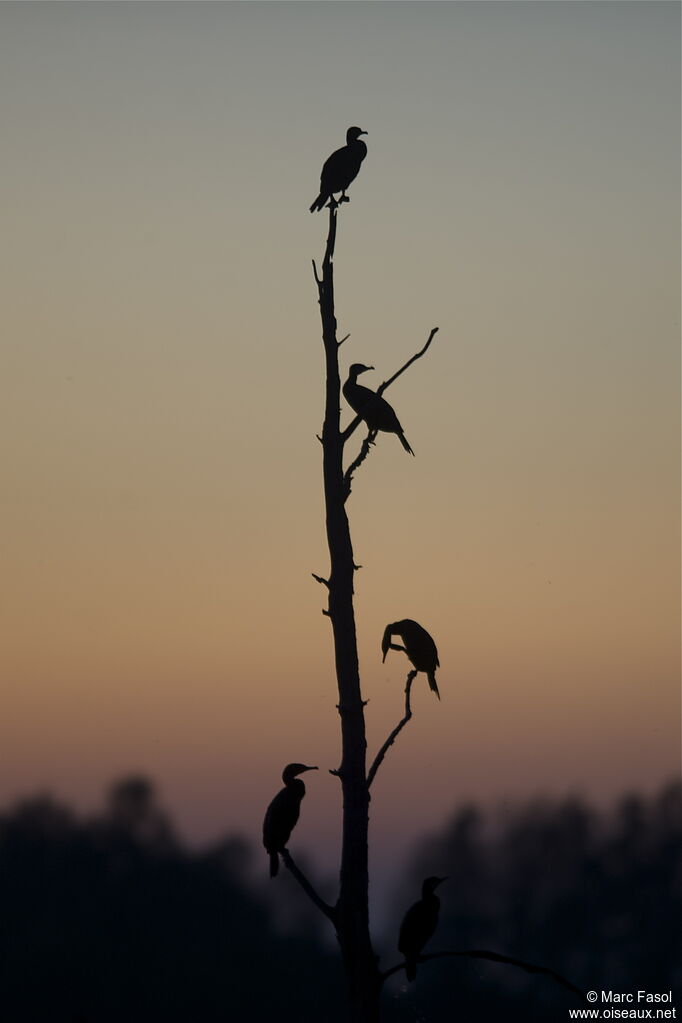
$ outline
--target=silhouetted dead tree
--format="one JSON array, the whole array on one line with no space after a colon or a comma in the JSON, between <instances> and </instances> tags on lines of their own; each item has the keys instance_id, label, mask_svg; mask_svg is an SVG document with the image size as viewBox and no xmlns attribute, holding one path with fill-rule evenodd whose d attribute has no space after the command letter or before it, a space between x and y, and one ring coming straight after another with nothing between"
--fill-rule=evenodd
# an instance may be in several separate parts
<instances>
[{"instance_id":1,"label":"silhouetted dead tree","mask_svg":"<svg viewBox=\"0 0 682 1023\"><path fill-rule=\"evenodd\" d=\"M314 261L313 269L318 292L326 367L326 401L322 436L326 530L330 559L330 576L312 575L328 592L328 607L322 612L329 617L333 633L342 738L341 766L329 772L339 778L343 795L343 825L339 896L334 906L325 903L285 848L281 859L315 905L333 923L339 942L348 989L351 1023L379 1023L381 991L384 981L405 967L404 962L382 972L372 945L368 904L368 831L370 786L387 753L411 717L411 685L418 671L409 671L406 682L404 715L379 749L368 771L366 764L365 702L361 693L353 599L355 564L346 505L351 493L353 476L369 455L377 433L369 428L358 453L344 471L344 448L363 418L358 415L341 431L341 380L339 370L339 349L349 335L337 341L334 284L334 262L338 204L332 199L329 204L328 235L320 274ZM573 991L578 989L552 971L490 952L478 950L434 953L419 957L417 961L456 956L490 959L549 975ZM379 396L429 348L439 328L432 328L425 345L376 390Z\"/></svg>"},{"instance_id":2,"label":"silhouetted dead tree","mask_svg":"<svg viewBox=\"0 0 682 1023\"><path fill-rule=\"evenodd\" d=\"M327 538L330 556L329 578L314 577L328 588L329 599L327 610L333 631L342 738L342 760L337 772L343 790L343 830L339 898L333 912L348 985L352 1017L356 1023L375 1023L379 1018L379 998L383 980L371 942L368 905L368 836L369 786L388 748L409 717L410 674L406 690L406 716L381 749L368 774L366 768L366 748L364 704L361 694L353 601L355 564L346 507L354 474L368 455L376 435L371 429L362 443L359 453L344 471L344 451L346 443L362 420L358 415L343 432L340 425L341 384L338 348L347 338L337 341L334 287L334 255L337 227L337 206L333 201L329 207L329 225L321 276L313 263L318 292L326 366L326 402L322 436ZM426 353L438 328L433 328L425 345L376 391L380 395L417 359Z\"/></svg>"},{"instance_id":3,"label":"silhouetted dead tree","mask_svg":"<svg viewBox=\"0 0 682 1023\"><path fill-rule=\"evenodd\" d=\"M341 388L334 292L334 254L337 226L337 205L332 202L329 209L329 226L321 277L313 263L318 290L326 368L326 400L322 438L326 528L330 559L330 573L328 579L328 612L333 632L342 737L342 760L337 772L343 790L343 828L339 895L336 907L336 926L347 982L352 1018L359 1023L376 1023L379 1018L380 974L370 935L368 901L368 827L369 793L366 775L366 743L364 709L360 684L353 600L355 565L346 506L351 480L344 474L343 457L347 436L342 433L340 425Z\"/></svg>"}]
</instances>

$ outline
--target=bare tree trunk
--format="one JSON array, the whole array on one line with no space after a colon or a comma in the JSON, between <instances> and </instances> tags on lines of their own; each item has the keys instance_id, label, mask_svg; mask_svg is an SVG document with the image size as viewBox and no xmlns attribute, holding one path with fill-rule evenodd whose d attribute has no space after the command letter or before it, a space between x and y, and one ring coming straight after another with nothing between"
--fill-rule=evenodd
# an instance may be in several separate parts
<instances>
[{"instance_id":1,"label":"bare tree trunk","mask_svg":"<svg viewBox=\"0 0 682 1023\"><path fill-rule=\"evenodd\" d=\"M336 207L332 202L329 217L329 228L321 279L316 271L326 363L326 404L322 440L327 539L330 553L329 612L333 633L342 735L342 757L339 773L343 794L343 828L340 888L336 921L348 989L352 1023L378 1023L381 980L370 937L368 902L368 828L369 792L366 775L366 745L364 711L360 685L353 601L353 580L355 569L349 524L346 512L343 464L343 440L340 428L340 382L334 299L333 261L337 222Z\"/></svg>"},{"instance_id":2,"label":"bare tree trunk","mask_svg":"<svg viewBox=\"0 0 682 1023\"><path fill-rule=\"evenodd\" d=\"M283 860L318 908L333 922L338 935L346 977L352 1023L379 1023L382 983L408 965L403 961L381 973L371 942L368 906L368 831L370 786L388 751L412 716L410 693L417 669L407 673L404 715L381 746L367 773L364 709L360 685L353 601L354 557L345 503L350 495L353 475L368 455L376 434L370 430L362 443L359 454L343 472L344 444L362 420L358 415L343 432L340 428L341 384L339 371L334 294L333 263L337 223L337 205L331 200L328 233L321 278L313 264L318 289L326 363L326 404L322 438L326 525L331 568L328 580L316 575L316 579L327 586L329 593L328 613L333 630L342 737L342 760L338 772L343 790L343 833L339 899L334 907L325 903L295 864L287 850L282 851ZM512 965L533 974L544 974L585 1001L582 991L557 972L491 950L446 950L416 957L418 962L447 958L474 958ZM433 327L424 346L376 390L379 396L404 372L427 352L439 328Z\"/></svg>"}]
</instances>

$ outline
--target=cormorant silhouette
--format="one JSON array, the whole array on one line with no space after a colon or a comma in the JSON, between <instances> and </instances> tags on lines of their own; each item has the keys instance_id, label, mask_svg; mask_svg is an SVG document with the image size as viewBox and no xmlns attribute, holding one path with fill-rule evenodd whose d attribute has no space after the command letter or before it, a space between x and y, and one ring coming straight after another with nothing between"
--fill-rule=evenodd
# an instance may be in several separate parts
<instances>
[{"instance_id":1,"label":"cormorant silhouette","mask_svg":"<svg viewBox=\"0 0 682 1023\"><path fill-rule=\"evenodd\" d=\"M372 390L357 383L358 375L375 367L355 363L350 366L348 377L342 388L344 396L353 410L363 419L371 431L383 431L397 434L402 445L408 453L415 455L403 432L402 427L392 406L382 397Z\"/></svg>"},{"instance_id":2,"label":"cormorant silhouette","mask_svg":"<svg viewBox=\"0 0 682 1023\"><path fill-rule=\"evenodd\" d=\"M432 876L425 879L422 886L422 897L408 909L401 924L398 942L399 951L404 955L406 962L406 976L408 981L413 981L416 976L416 960L425 945L437 927L440 904L439 898L434 894L435 888L448 878Z\"/></svg>"},{"instance_id":3,"label":"cormorant silhouette","mask_svg":"<svg viewBox=\"0 0 682 1023\"><path fill-rule=\"evenodd\" d=\"M310 208L310 212L321 211L334 192L342 192L340 202L348 201L345 192L358 173L362 162L367 152L367 145L358 137L368 133L356 127L350 127L346 134L346 146L335 151L325 162L322 169L320 183L320 193Z\"/></svg>"},{"instance_id":4,"label":"cormorant silhouette","mask_svg":"<svg viewBox=\"0 0 682 1023\"><path fill-rule=\"evenodd\" d=\"M384 662L389 649L404 650L416 670L427 673L430 689L441 699L435 676L435 671L439 664L438 654L435 642L428 632L414 620L405 619L386 626L381 643ZM397 634L403 639L404 647L391 643L392 636Z\"/></svg>"},{"instance_id":5,"label":"cormorant silhouette","mask_svg":"<svg viewBox=\"0 0 682 1023\"><path fill-rule=\"evenodd\" d=\"M279 867L279 854L284 848L299 817L300 805L306 791L304 783L297 776L304 772L318 769L299 763L290 763L284 769L282 775L284 786L273 799L266 810L263 825L263 844L270 857L270 877L276 877Z\"/></svg>"}]
</instances>

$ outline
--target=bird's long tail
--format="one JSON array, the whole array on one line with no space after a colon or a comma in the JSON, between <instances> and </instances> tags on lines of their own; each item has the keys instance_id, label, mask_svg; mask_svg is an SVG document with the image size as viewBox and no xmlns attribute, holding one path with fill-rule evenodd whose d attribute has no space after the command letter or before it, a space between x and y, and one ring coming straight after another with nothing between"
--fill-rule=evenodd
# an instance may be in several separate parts
<instances>
[{"instance_id":1,"label":"bird's long tail","mask_svg":"<svg viewBox=\"0 0 682 1023\"><path fill-rule=\"evenodd\" d=\"M322 210L329 196L321 192L313 203L310 208L310 212Z\"/></svg>"},{"instance_id":2,"label":"bird's long tail","mask_svg":"<svg viewBox=\"0 0 682 1023\"><path fill-rule=\"evenodd\" d=\"M410 446L403 432L401 430L398 434L400 440L403 447L406 451L414 456L414 452Z\"/></svg>"},{"instance_id":3,"label":"bird's long tail","mask_svg":"<svg viewBox=\"0 0 682 1023\"><path fill-rule=\"evenodd\" d=\"M440 695L435 676L435 671L427 672L429 684L431 691L435 693L440 701Z\"/></svg>"},{"instance_id":4,"label":"bird's long tail","mask_svg":"<svg viewBox=\"0 0 682 1023\"><path fill-rule=\"evenodd\" d=\"M406 972L406 978L410 983L416 979L416 962L411 959L406 959L405 974Z\"/></svg>"},{"instance_id":5,"label":"bird's long tail","mask_svg":"<svg viewBox=\"0 0 682 1023\"><path fill-rule=\"evenodd\" d=\"M277 876L279 868L279 856L277 852L269 852L270 862L270 878Z\"/></svg>"}]
</instances>

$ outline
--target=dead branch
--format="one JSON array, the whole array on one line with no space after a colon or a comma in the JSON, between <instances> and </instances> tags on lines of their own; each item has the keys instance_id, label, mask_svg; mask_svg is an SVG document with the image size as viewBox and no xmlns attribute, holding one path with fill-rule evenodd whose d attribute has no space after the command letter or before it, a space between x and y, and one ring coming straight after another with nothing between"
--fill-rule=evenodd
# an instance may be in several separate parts
<instances>
[{"instance_id":1,"label":"dead branch","mask_svg":"<svg viewBox=\"0 0 682 1023\"><path fill-rule=\"evenodd\" d=\"M435 959L450 957L464 957L482 959L514 966L532 974L541 974L549 977L558 984L579 997L582 1002L586 1002L585 994L580 989L554 970L487 950L452 950L423 955L416 957L415 961L419 963ZM391 976L405 968L407 964L403 961L381 974L382 983Z\"/></svg>"},{"instance_id":2,"label":"dead branch","mask_svg":"<svg viewBox=\"0 0 682 1023\"><path fill-rule=\"evenodd\" d=\"M387 381L381 384L377 390L377 395L382 395L387 388L413 363L425 354L439 328L437 327L432 329L426 342L423 348L413 356Z\"/></svg>"},{"instance_id":3,"label":"dead branch","mask_svg":"<svg viewBox=\"0 0 682 1023\"><path fill-rule=\"evenodd\" d=\"M336 909L325 902L317 892L311 883L296 864L291 855L287 849L282 849L280 853L282 860L287 868L319 910L336 926L337 916Z\"/></svg>"},{"instance_id":4,"label":"dead branch","mask_svg":"<svg viewBox=\"0 0 682 1023\"><path fill-rule=\"evenodd\" d=\"M358 455L345 471L343 479L343 484L344 502L350 497L353 476L355 472L365 459L374 443L378 432L370 430L363 441Z\"/></svg>"},{"instance_id":5,"label":"dead branch","mask_svg":"<svg viewBox=\"0 0 682 1023\"><path fill-rule=\"evenodd\" d=\"M417 670L413 670L409 672L406 680L405 695L405 712L403 717L392 731L378 752L370 768L367 778L367 786L370 787L375 776L389 748L394 742L402 729L410 719L412 715L410 701L411 686L417 674Z\"/></svg>"},{"instance_id":6,"label":"dead branch","mask_svg":"<svg viewBox=\"0 0 682 1023\"><path fill-rule=\"evenodd\" d=\"M330 211L329 218L329 227L325 250L325 254L323 260L323 280L329 279L329 275L332 268L335 245L337 224L337 219L336 212L338 204L333 199L328 206Z\"/></svg>"}]
</instances>

